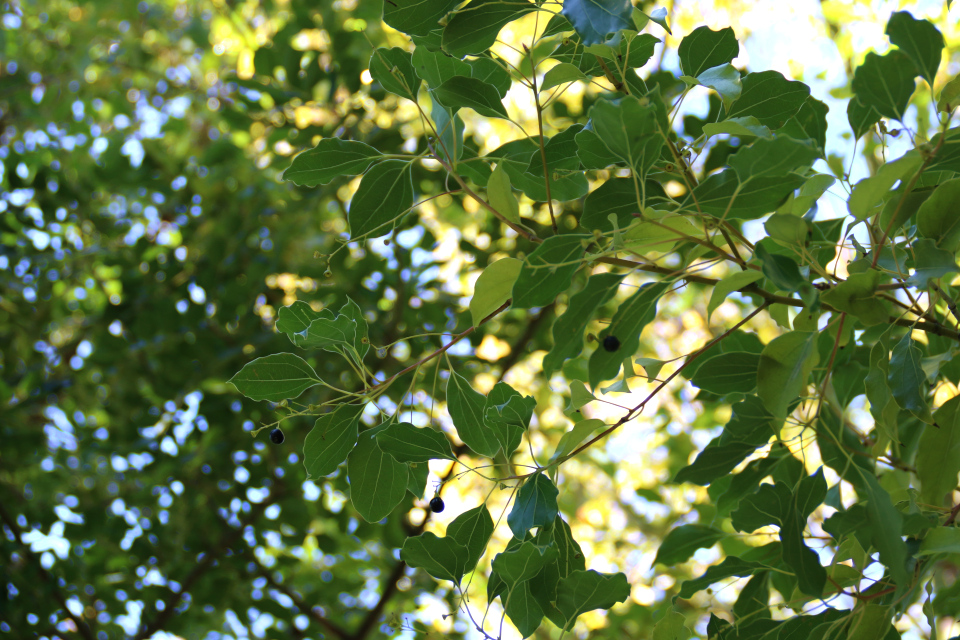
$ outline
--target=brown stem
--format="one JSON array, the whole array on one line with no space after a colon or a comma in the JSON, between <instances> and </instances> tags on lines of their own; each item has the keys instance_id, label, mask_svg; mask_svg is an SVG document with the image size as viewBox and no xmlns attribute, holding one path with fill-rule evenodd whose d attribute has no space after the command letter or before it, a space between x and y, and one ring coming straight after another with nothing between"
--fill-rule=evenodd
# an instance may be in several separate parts
<instances>
[{"instance_id":1,"label":"brown stem","mask_svg":"<svg viewBox=\"0 0 960 640\"><path fill-rule=\"evenodd\" d=\"M524 44L524 48L530 57L531 69L533 69L532 78L532 90L535 101L538 122L540 154L543 165L547 201L550 215L552 229L555 235L558 231L552 199L551 190L551 183L545 150L542 111L542 107L539 100L535 67L531 51Z\"/></svg>"}]
</instances>

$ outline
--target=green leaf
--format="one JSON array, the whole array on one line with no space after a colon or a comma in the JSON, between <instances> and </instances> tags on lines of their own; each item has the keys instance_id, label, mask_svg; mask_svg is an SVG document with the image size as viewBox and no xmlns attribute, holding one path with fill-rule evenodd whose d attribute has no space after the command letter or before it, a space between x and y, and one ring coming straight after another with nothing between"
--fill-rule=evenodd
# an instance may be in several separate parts
<instances>
[{"instance_id":1,"label":"green leaf","mask_svg":"<svg viewBox=\"0 0 960 640\"><path fill-rule=\"evenodd\" d=\"M671 566L685 562L699 549L712 547L716 542L725 537L724 533L714 528L701 525L691 524L674 528L663 540L657 552L654 564L658 563Z\"/></svg>"},{"instance_id":2,"label":"green leaf","mask_svg":"<svg viewBox=\"0 0 960 640\"><path fill-rule=\"evenodd\" d=\"M402 422L392 424L377 434L377 444L384 453L388 453L400 462L426 462L432 459L442 459L455 460L448 438L441 433L430 428L419 428L410 423Z\"/></svg>"},{"instance_id":3,"label":"green leaf","mask_svg":"<svg viewBox=\"0 0 960 640\"><path fill-rule=\"evenodd\" d=\"M512 308L542 307L551 303L559 294L570 286L572 276L580 266L584 250L582 241L593 236L573 234L551 236L539 245L524 261L512 291Z\"/></svg>"},{"instance_id":4,"label":"green leaf","mask_svg":"<svg viewBox=\"0 0 960 640\"><path fill-rule=\"evenodd\" d=\"M699 84L714 90L720 95L724 108L729 110L731 106L740 96L742 92L741 78L739 70L729 64L723 64L706 70L696 77Z\"/></svg>"},{"instance_id":5,"label":"green leaf","mask_svg":"<svg viewBox=\"0 0 960 640\"><path fill-rule=\"evenodd\" d=\"M620 36L620 31L632 29L632 5L630 0L565 0L561 13L571 24L576 31L584 45L591 45L601 43L616 44Z\"/></svg>"},{"instance_id":6,"label":"green leaf","mask_svg":"<svg viewBox=\"0 0 960 640\"><path fill-rule=\"evenodd\" d=\"M290 167L284 171L281 180L291 181L300 186L312 187L327 183L340 176L349 176L361 174L374 162L382 157L381 152L362 142L331 137L321 139L316 147L295 157Z\"/></svg>"},{"instance_id":7,"label":"green leaf","mask_svg":"<svg viewBox=\"0 0 960 640\"><path fill-rule=\"evenodd\" d=\"M748 533L769 525L780 525L785 513L792 509L792 495L790 489L782 482L778 482L774 485L768 484L761 485L759 491L743 499L736 510L731 513L731 524L736 530Z\"/></svg>"},{"instance_id":8,"label":"green leaf","mask_svg":"<svg viewBox=\"0 0 960 640\"><path fill-rule=\"evenodd\" d=\"M457 11L450 19L443 31L442 48L448 53L458 58L471 54L481 54L494 44L501 29L509 23L536 9L536 5L526 0L475 0Z\"/></svg>"},{"instance_id":9,"label":"green leaf","mask_svg":"<svg viewBox=\"0 0 960 640\"><path fill-rule=\"evenodd\" d=\"M481 321L492 313L510 299L514 285L520 273L523 263L517 259L507 257L499 260L487 266L478 278L474 286L474 294L469 304L473 326L479 326Z\"/></svg>"},{"instance_id":10,"label":"green leaf","mask_svg":"<svg viewBox=\"0 0 960 640\"><path fill-rule=\"evenodd\" d=\"M945 84L942 89L938 98L937 105L938 111L950 113L960 104L960 77L955 77Z\"/></svg>"},{"instance_id":11,"label":"green leaf","mask_svg":"<svg viewBox=\"0 0 960 640\"><path fill-rule=\"evenodd\" d=\"M600 347L591 355L588 365L590 386L595 390L601 381L615 378L620 369L623 359L633 355L639 347L640 335L644 327L655 318L658 300L671 285L667 280L655 283L649 283L641 286L638 291L620 305L606 329L598 336L601 344L606 336L613 336L619 339L620 347L612 352Z\"/></svg>"},{"instance_id":12,"label":"green leaf","mask_svg":"<svg viewBox=\"0 0 960 640\"><path fill-rule=\"evenodd\" d=\"M898 437L898 420L900 408L894 399L887 382L889 367L888 351L882 342L878 342L871 348L870 369L864 381L866 396L870 404L870 411L878 428L892 441Z\"/></svg>"},{"instance_id":13,"label":"green leaf","mask_svg":"<svg viewBox=\"0 0 960 640\"><path fill-rule=\"evenodd\" d=\"M815 174L810 176L800 189L799 194L793 198L778 211L795 216L801 216L807 213L820 198L836 181L835 177L825 174ZM821 241L826 249L828 245L830 250L835 251L835 241L815 236L814 242ZM831 252L831 258L835 255ZM837 221L826 221L833 223ZM843 224L841 220L838 224ZM815 228L818 223L814 223Z\"/></svg>"},{"instance_id":14,"label":"green leaf","mask_svg":"<svg viewBox=\"0 0 960 640\"><path fill-rule=\"evenodd\" d=\"M754 219L776 210L793 191L804 183L804 178L795 174L774 178L754 178L742 184L735 170L728 169L711 175L697 186L682 202L681 209L701 212L723 219Z\"/></svg>"},{"instance_id":15,"label":"green leaf","mask_svg":"<svg viewBox=\"0 0 960 640\"><path fill-rule=\"evenodd\" d=\"M296 345L297 343L294 334L304 331L314 319L322 317L334 318L333 313L327 309L315 312L309 303L297 300L292 305L281 307L278 312L278 318L275 325L278 332L287 334L288 338Z\"/></svg>"},{"instance_id":16,"label":"green leaf","mask_svg":"<svg viewBox=\"0 0 960 640\"><path fill-rule=\"evenodd\" d=\"M487 396L484 411L485 424L493 430L504 454L508 456L513 453L520 444L523 436L527 429L536 405L536 400L529 396L524 397L506 383L501 381L497 383Z\"/></svg>"},{"instance_id":17,"label":"green leaf","mask_svg":"<svg viewBox=\"0 0 960 640\"><path fill-rule=\"evenodd\" d=\"M370 75L387 91L404 98L416 102L421 81L415 72L409 51L395 47L390 49L382 48L376 49L372 55L369 64Z\"/></svg>"},{"instance_id":18,"label":"green leaf","mask_svg":"<svg viewBox=\"0 0 960 640\"><path fill-rule=\"evenodd\" d=\"M921 486L921 498L923 502L937 506L943 505L945 496L951 494L957 485L960 469L960 396L955 396L942 405L933 415L935 425L924 425L917 452L916 467Z\"/></svg>"},{"instance_id":19,"label":"green leaf","mask_svg":"<svg viewBox=\"0 0 960 640\"><path fill-rule=\"evenodd\" d=\"M296 354L281 353L258 358L248 363L229 380L242 395L254 400L268 400L274 402L298 397L303 391L322 382L311 366Z\"/></svg>"},{"instance_id":20,"label":"green leaf","mask_svg":"<svg viewBox=\"0 0 960 640\"><path fill-rule=\"evenodd\" d=\"M913 62L921 75L932 89L941 60L942 52L945 45L941 32L930 22L924 19L916 19L908 12L893 12L888 22L885 33L889 36L891 42L907 55Z\"/></svg>"},{"instance_id":21,"label":"green leaf","mask_svg":"<svg viewBox=\"0 0 960 640\"><path fill-rule=\"evenodd\" d=\"M594 130L594 124L589 120L587 126L579 132L575 139L578 147L577 155L583 165L587 169L603 169L611 165L624 165L623 161L609 149L606 143Z\"/></svg>"},{"instance_id":22,"label":"green leaf","mask_svg":"<svg viewBox=\"0 0 960 640\"><path fill-rule=\"evenodd\" d=\"M559 515L550 526L541 527L533 541L539 545L553 545L558 551L556 560L547 563L538 575L527 582L534 597L539 604L545 616L558 626L562 626L567 619L555 606L559 581L575 571L585 569L585 562L582 550L577 542L573 539L569 525Z\"/></svg>"},{"instance_id":23,"label":"green leaf","mask_svg":"<svg viewBox=\"0 0 960 640\"><path fill-rule=\"evenodd\" d=\"M533 595L531 581L527 581L516 585L510 590L505 598L504 607L505 612L523 638L533 635L542 624L543 612L540 604Z\"/></svg>"},{"instance_id":24,"label":"green leaf","mask_svg":"<svg viewBox=\"0 0 960 640\"><path fill-rule=\"evenodd\" d=\"M922 542L917 555L922 556L942 553L953 554L960 553L960 528L950 528L938 527L929 532Z\"/></svg>"},{"instance_id":25,"label":"green leaf","mask_svg":"<svg viewBox=\"0 0 960 640\"><path fill-rule=\"evenodd\" d=\"M544 76L540 87L540 91L545 91L565 83L590 79L577 66L570 63L563 62L549 69Z\"/></svg>"},{"instance_id":26,"label":"green leaf","mask_svg":"<svg viewBox=\"0 0 960 640\"><path fill-rule=\"evenodd\" d=\"M536 152L531 156L529 164L525 172L533 175L540 179L544 176L544 168L543 155L546 155L546 166L549 173L554 174L565 171L579 170L580 162L576 155L577 147L575 136L583 129L582 125L574 124L565 129L545 142L543 154Z\"/></svg>"},{"instance_id":27,"label":"green leaf","mask_svg":"<svg viewBox=\"0 0 960 640\"><path fill-rule=\"evenodd\" d=\"M869 326L887 322L890 316L890 303L876 296L880 275L879 271L873 270L868 271L849 275L846 281L842 282L830 289L821 293L821 301L841 312L845 312L859 319L864 325Z\"/></svg>"},{"instance_id":28,"label":"green leaf","mask_svg":"<svg viewBox=\"0 0 960 640\"><path fill-rule=\"evenodd\" d=\"M383 21L393 28L409 35L425 36L438 27L439 21L462 0L392 0L383 4Z\"/></svg>"},{"instance_id":29,"label":"green leaf","mask_svg":"<svg viewBox=\"0 0 960 640\"><path fill-rule=\"evenodd\" d=\"M890 575L898 585L907 585L910 581L913 572L907 569L907 546L901 537L902 523L902 515L895 507L888 492L882 487L873 473L856 464L851 464L848 468L849 473L844 477L856 487L858 496L865 501L866 513L871 544L878 550L881 562L888 568Z\"/></svg>"},{"instance_id":30,"label":"green leaf","mask_svg":"<svg viewBox=\"0 0 960 640\"><path fill-rule=\"evenodd\" d=\"M605 574L592 570L577 570L559 581L556 605L560 612L566 616L565 630L569 630L579 615L598 609L608 609L620 602L624 602L630 595L630 587L624 573Z\"/></svg>"},{"instance_id":31,"label":"green leaf","mask_svg":"<svg viewBox=\"0 0 960 640\"><path fill-rule=\"evenodd\" d=\"M668 14L666 8L660 7L648 13L641 13L647 17L651 21L659 25L668 33L672 35L672 32L667 21Z\"/></svg>"},{"instance_id":32,"label":"green leaf","mask_svg":"<svg viewBox=\"0 0 960 640\"><path fill-rule=\"evenodd\" d=\"M375 166L365 173L350 203L348 215L351 239L355 240L364 237L371 239L379 237L390 232L394 223L413 206L413 189L410 165L406 162L397 160L387 160Z\"/></svg>"},{"instance_id":33,"label":"green leaf","mask_svg":"<svg viewBox=\"0 0 960 640\"><path fill-rule=\"evenodd\" d=\"M726 114L725 119L753 116L762 124L774 130L784 125L788 119L799 111L810 94L810 88L802 82L786 80L779 72L771 70L747 74L742 79L742 92L740 97Z\"/></svg>"},{"instance_id":34,"label":"green leaf","mask_svg":"<svg viewBox=\"0 0 960 640\"><path fill-rule=\"evenodd\" d=\"M751 577L741 590L733 609L735 619L767 619L771 616L769 608L769 572L764 571L758 573Z\"/></svg>"},{"instance_id":35,"label":"green leaf","mask_svg":"<svg viewBox=\"0 0 960 640\"><path fill-rule=\"evenodd\" d=\"M720 395L731 393L748 393L756 387L757 381L757 374L760 358L758 354L743 352L732 352L718 355L706 360L698 369L690 381L696 386L707 391Z\"/></svg>"},{"instance_id":36,"label":"green leaf","mask_svg":"<svg viewBox=\"0 0 960 640\"><path fill-rule=\"evenodd\" d=\"M708 320L717 307L721 304L728 298L730 294L764 278L762 272L751 270L747 270L734 273L725 277L718 283L714 287L707 307L708 315Z\"/></svg>"},{"instance_id":37,"label":"green leaf","mask_svg":"<svg viewBox=\"0 0 960 640\"><path fill-rule=\"evenodd\" d=\"M494 523L486 506L482 504L460 514L447 526L446 536L463 545L468 552L464 564L464 573L472 571L483 554L494 530Z\"/></svg>"},{"instance_id":38,"label":"green leaf","mask_svg":"<svg viewBox=\"0 0 960 640\"><path fill-rule=\"evenodd\" d=\"M451 164L456 165L463 155L464 147L463 137L464 131L464 123L455 109L448 108L438 102L434 94L430 91L431 105L431 117L439 137L438 143L435 148L440 157Z\"/></svg>"},{"instance_id":39,"label":"green leaf","mask_svg":"<svg viewBox=\"0 0 960 640\"><path fill-rule=\"evenodd\" d=\"M480 80L496 88L501 98L505 98L512 85L512 78L501 62L489 57L481 57L479 58L473 58L467 61L472 71L472 77Z\"/></svg>"},{"instance_id":40,"label":"green leaf","mask_svg":"<svg viewBox=\"0 0 960 640\"><path fill-rule=\"evenodd\" d=\"M708 123L703 125L703 131L707 139L718 134L726 134L739 137L769 137L772 135L770 129L766 126L761 124L758 119L752 116L738 118L730 118L718 123Z\"/></svg>"},{"instance_id":41,"label":"green leaf","mask_svg":"<svg viewBox=\"0 0 960 640\"><path fill-rule=\"evenodd\" d=\"M353 346L362 361L370 347L368 335L368 325L358 304L347 296L347 302L339 309L339 314L347 318L356 324Z\"/></svg>"},{"instance_id":42,"label":"green leaf","mask_svg":"<svg viewBox=\"0 0 960 640\"><path fill-rule=\"evenodd\" d=\"M498 554L493 560L492 568L507 585L508 589L512 589L517 584L528 580L536 576L547 564L556 560L558 556L558 549L555 545L541 546L527 541L514 548Z\"/></svg>"},{"instance_id":43,"label":"green leaf","mask_svg":"<svg viewBox=\"0 0 960 640\"><path fill-rule=\"evenodd\" d=\"M673 480L674 484L688 482L704 486L728 474L758 447L739 442L733 442L728 444L708 446L699 453L694 462L680 470Z\"/></svg>"},{"instance_id":44,"label":"green leaf","mask_svg":"<svg viewBox=\"0 0 960 640\"><path fill-rule=\"evenodd\" d=\"M431 51L424 47L416 47L412 55L412 63L415 73L426 82L432 89L440 86L446 81L456 76L472 77L472 69L470 65L457 58L452 57L440 51Z\"/></svg>"},{"instance_id":45,"label":"green leaf","mask_svg":"<svg viewBox=\"0 0 960 640\"><path fill-rule=\"evenodd\" d=\"M908 332L894 347L891 355L888 381L891 391L899 406L906 410L916 413L923 413L926 409L925 395L926 387L926 377L921 366L922 352Z\"/></svg>"},{"instance_id":46,"label":"green leaf","mask_svg":"<svg viewBox=\"0 0 960 640\"><path fill-rule=\"evenodd\" d=\"M554 323L552 331L554 346L542 360L542 370L547 378L562 365L565 360L578 356L582 351L584 333L596 310L614 297L624 276L620 274L609 273L591 275L583 289L572 296L565 311Z\"/></svg>"},{"instance_id":47,"label":"green leaf","mask_svg":"<svg viewBox=\"0 0 960 640\"><path fill-rule=\"evenodd\" d=\"M400 559L410 567L422 569L434 578L442 580L450 580L458 585L465 572L464 568L469 557L469 552L465 546L450 536L440 538L430 531L419 536L405 538L400 554Z\"/></svg>"},{"instance_id":48,"label":"green leaf","mask_svg":"<svg viewBox=\"0 0 960 640\"><path fill-rule=\"evenodd\" d=\"M519 203L512 190L509 175L503 170L503 163L499 163L491 174L487 184L487 191L489 204L511 222L520 223Z\"/></svg>"},{"instance_id":49,"label":"green leaf","mask_svg":"<svg viewBox=\"0 0 960 640\"><path fill-rule=\"evenodd\" d=\"M653 640L687 640L691 634L685 625L686 617L683 613L670 609L655 625L653 631Z\"/></svg>"},{"instance_id":50,"label":"green leaf","mask_svg":"<svg viewBox=\"0 0 960 640\"><path fill-rule=\"evenodd\" d=\"M564 433L557 445L556 450L550 459L551 462L564 456L575 450L579 445L600 428L607 425L600 419L587 419L576 423L570 431Z\"/></svg>"},{"instance_id":51,"label":"green leaf","mask_svg":"<svg viewBox=\"0 0 960 640\"><path fill-rule=\"evenodd\" d=\"M484 409L486 398L471 387L465 378L451 370L446 390L448 410L459 437L472 450L482 456L493 457L500 449L500 445L494 432L484 424Z\"/></svg>"},{"instance_id":52,"label":"green leaf","mask_svg":"<svg viewBox=\"0 0 960 640\"><path fill-rule=\"evenodd\" d=\"M757 571L769 568L762 563L743 560L735 556L727 556L721 564L709 567L703 575L695 579L683 581L677 598L688 599L701 590L719 581L733 576L742 577L752 575Z\"/></svg>"},{"instance_id":53,"label":"green leaf","mask_svg":"<svg viewBox=\"0 0 960 640\"><path fill-rule=\"evenodd\" d=\"M382 425L359 434L356 446L347 457L347 465L351 502L361 517L368 522L378 522L388 516L405 499L408 476L408 467L381 450L377 443L377 437L386 427Z\"/></svg>"},{"instance_id":54,"label":"green leaf","mask_svg":"<svg viewBox=\"0 0 960 640\"><path fill-rule=\"evenodd\" d=\"M937 248L936 244L932 239L922 238L914 241L913 246L914 255L916 256L914 274L906 281L911 285L923 289L927 287L929 280L942 278L950 273L957 273L960 269L957 265L954 253Z\"/></svg>"},{"instance_id":55,"label":"green leaf","mask_svg":"<svg viewBox=\"0 0 960 640\"><path fill-rule=\"evenodd\" d=\"M805 246L812 231L806 220L792 214L779 212L770 216L764 223L764 228L770 237L788 246ZM791 202L787 202L783 208L791 207Z\"/></svg>"},{"instance_id":56,"label":"green leaf","mask_svg":"<svg viewBox=\"0 0 960 640\"><path fill-rule=\"evenodd\" d=\"M509 119L506 109L503 104L498 91L494 86L472 77L454 76L445 81L439 86L433 90L433 94L439 102L445 106L452 108L466 107L472 109L482 116Z\"/></svg>"},{"instance_id":57,"label":"green leaf","mask_svg":"<svg viewBox=\"0 0 960 640\"><path fill-rule=\"evenodd\" d=\"M408 473L407 490L418 500L422 499L426 491L429 475L429 466L426 464L419 464L413 463L407 465L408 469Z\"/></svg>"},{"instance_id":58,"label":"green leaf","mask_svg":"<svg viewBox=\"0 0 960 640\"><path fill-rule=\"evenodd\" d=\"M826 104L812 97L807 98L795 116L791 117L779 131L780 133L800 140L807 139L814 141L817 146L818 156L825 159L827 120L827 115L829 108Z\"/></svg>"},{"instance_id":59,"label":"green leaf","mask_svg":"<svg viewBox=\"0 0 960 640\"><path fill-rule=\"evenodd\" d=\"M809 285L807 281L799 271L799 267L793 258L777 253L773 253L761 242L756 244L755 253L756 257L762 261L762 273L779 288L785 291L798 291Z\"/></svg>"},{"instance_id":60,"label":"green leaf","mask_svg":"<svg viewBox=\"0 0 960 640\"><path fill-rule=\"evenodd\" d=\"M874 209L890 191L897 181L904 180L917 171L922 163L922 157L915 151L910 151L898 159L882 165L875 175L864 179L857 183L848 201L848 210L859 220L863 220L870 216Z\"/></svg>"},{"instance_id":61,"label":"green leaf","mask_svg":"<svg viewBox=\"0 0 960 640\"><path fill-rule=\"evenodd\" d=\"M515 537L522 539L530 528L544 526L550 523L556 518L558 513L557 498L559 491L545 474L539 473L526 480L516 495L513 507L507 517L508 524Z\"/></svg>"},{"instance_id":62,"label":"green leaf","mask_svg":"<svg viewBox=\"0 0 960 640\"><path fill-rule=\"evenodd\" d=\"M614 228L609 216L615 214L617 221L617 227L622 230L627 228L634 220L633 213L640 213L640 205L637 200L644 200L644 185L636 183L631 178L610 178L587 196L584 202L580 222L581 226L587 229L608 232Z\"/></svg>"},{"instance_id":63,"label":"green leaf","mask_svg":"<svg viewBox=\"0 0 960 640\"><path fill-rule=\"evenodd\" d=\"M881 120L881 114L872 106L862 104L855 96L849 100L847 108L847 116L849 124L854 133L854 137L858 139L873 129L876 124Z\"/></svg>"},{"instance_id":64,"label":"green leaf","mask_svg":"<svg viewBox=\"0 0 960 640\"><path fill-rule=\"evenodd\" d=\"M799 141L789 137L777 135L771 138L760 138L750 145L742 148L728 160L728 164L736 171L742 183L752 178L781 177L802 168L809 167L818 157L817 151L807 141Z\"/></svg>"},{"instance_id":65,"label":"green leaf","mask_svg":"<svg viewBox=\"0 0 960 640\"><path fill-rule=\"evenodd\" d=\"M657 108L653 102L643 105L636 97L629 96L614 100L599 100L589 110L590 126L611 154L622 160L637 172L642 181L660 156L664 142L657 120Z\"/></svg>"},{"instance_id":66,"label":"green leaf","mask_svg":"<svg viewBox=\"0 0 960 640\"><path fill-rule=\"evenodd\" d=\"M868 53L863 63L856 69L852 83L852 88L857 100L864 106L873 107L881 116L895 119L902 122L909 101L916 87L915 77L916 68L908 56L903 51L893 50L882 56L872 52Z\"/></svg>"},{"instance_id":67,"label":"green leaf","mask_svg":"<svg viewBox=\"0 0 960 640\"><path fill-rule=\"evenodd\" d=\"M960 177L942 183L933 192L928 199L921 204L917 214L917 227L921 236L935 240L938 248L954 254L960 247L960 217L956 212L956 204L960 198Z\"/></svg>"},{"instance_id":68,"label":"green leaf","mask_svg":"<svg viewBox=\"0 0 960 640\"><path fill-rule=\"evenodd\" d=\"M348 455L354 448L358 440L359 421L365 405L351 405L341 404L333 411L319 417L304 442L304 463L308 479L324 477L334 472L340 464L346 460Z\"/></svg>"},{"instance_id":69,"label":"green leaf","mask_svg":"<svg viewBox=\"0 0 960 640\"><path fill-rule=\"evenodd\" d=\"M346 350L354 348L357 341L358 326L356 321L346 315L340 314L332 319L326 315L322 315L312 321L307 328L293 335L297 345L302 348L316 348L343 354Z\"/></svg>"},{"instance_id":70,"label":"green leaf","mask_svg":"<svg viewBox=\"0 0 960 640\"><path fill-rule=\"evenodd\" d=\"M739 55L739 44L733 29L728 27L715 32L704 25L694 30L682 39L678 49L681 69L684 75L695 77L710 69L729 63Z\"/></svg>"},{"instance_id":71,"label":"green leaf","mask_svg":"<svg viewBox=\"0 0 960 640\"><path fill-rule=\"evenodd\" d=\"M771 414L780 419L785 419L788 407L803 391L806 386L809 373L818 361L818 353L816 347L816 334L804 332L794 331L781 335L766 345L762 353L758 371L758 381L757 394Z\"/></svg>"}]
</instances>

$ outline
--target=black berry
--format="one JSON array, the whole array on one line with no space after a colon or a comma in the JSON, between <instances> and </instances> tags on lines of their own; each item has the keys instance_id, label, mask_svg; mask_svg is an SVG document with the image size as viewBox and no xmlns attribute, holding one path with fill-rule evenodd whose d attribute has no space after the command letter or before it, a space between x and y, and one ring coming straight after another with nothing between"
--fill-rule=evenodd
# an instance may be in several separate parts
<instances>
[{"instance_id":1,"label":"black berry","mask_svg":"<svg viewBox=\"0 0 960 640\"><path fill-rule=\"evenodd\" d=\"M608 352L615 352L620 348L621 344L618 338L612 335L607 335L603 340L602 344L604 349Z\"/></svg>"},{"instance_id":2,"label":"black berry","mask_svg":"<svg viewBox=\"0 0 960 640\"><path fill-rule=\"evenodd\" d=\"M270 439L273 443L278 445L283 443L285 438L283 432L278 428L274 428L270 433Z\"/></svg>"},{"instance_id":3,"label":"black berry","mask_svg":"<svg viewBox=\"0 0 960 640\"><path fill-rule=\"evenodd\" d=\"M445 507L443 500L438 496L432 498L429 504L431 511L435 513L439 513L443 511Z\"/></svg>"}]
</instances>

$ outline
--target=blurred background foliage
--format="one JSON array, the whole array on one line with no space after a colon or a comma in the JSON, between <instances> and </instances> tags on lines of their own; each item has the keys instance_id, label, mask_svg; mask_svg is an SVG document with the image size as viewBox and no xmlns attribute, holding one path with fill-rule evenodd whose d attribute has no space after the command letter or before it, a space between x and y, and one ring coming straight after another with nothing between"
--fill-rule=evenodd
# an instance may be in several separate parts
<instances>
[{"instance_id":1,"label":"blurred background foliage","mask_svg":"<svg viewBox=\"0 0 960 640\"><path fill-rule=\"evenodd\" d=\"M531 249L468 201L446 194L441 172L423 162L413 177L419 193L439 196L403 222L388 240L344 246L345 208L357 181L344 178L314 190L278 181L294 154L329 136L363 140L379 149L422 150L424 143L417 113L371 81L367 68L373 47L403 45L406 39L380 23L382 3L375 0L18 1L0 3L0 407L0 521L4 592L0 599L0 633L15 638L249 638L461 637L468 635L447 588L402 566L396 551L406 535L424 528L440 532L459 507L429 519L423 501L411 501L382 523L369 525L351 513L344 474L316 483L306 481L298 450L310 425L295 418L283 422L287 442L277 447L250 432L277 419L276 408L241 398L225 381L255 356L290 349L286 339L272 330L277 308L297 300L338 307L350 296L368 313L372 343L382 348L379 372L390 375L441 344L436 332L459 332L471 325L466 306L476 276L491 261ZM594 569L628 572L632 599L607 613L584 615L577 630L597 638L649 638L654 620L685 580L743 544L734 536L680 566L651 566L659 542L675 523L712 519L705 489L665 484L729 417L702 411L692 387L677 385L634 427L566 465L561 506ZM698 25L733 26L745 49L738 63L777 69L811 84L820 100L847 98L851 71L865 51L881 42L885 16L904 3L828 1L800 7L751 1L667 2L674 35L643 72L656 81L659 68L675 71L678 39ZM459 369L484 393L501 377L539 401L534 438L553 443L572 422L564 415L566 383L538 377L554 311L547 308L530 322L525 312L507 312L477 331L454 354ZM691 286L668 305L639 354L667 360L698 348L707 336L703 290ZM873 136L856 159L850 141L837 134L827 142L834 160L864 174L884 151ZM468 144L485 151L521 134L505 122L466 122ZM688 626L703 632L707 611L729 607L737 594L731 589L701 594L689 603ZM573 88L552 106L549 121L581 118L596 96L590 88ZM957 34L941 1L911 7L944 29L955 73ZM431 412L431 395L395 389L386 408ZM475 504L482 488L463 478L444 487L447 505ZM352 383L341 362L314 356L311 364L326 379ZM507 27L500 40L517 43L534 24L532 15ZM741 307L728 300L713 317L716 325L736 323ZM549 225L544 204L523 201L522 216ZM511 114L530 113L527 96L509 95ZM703 117L710 105L705 98L684 108ZM446 476L447 464L438 464L430 480Z\"/></svg>"}]
</instances>

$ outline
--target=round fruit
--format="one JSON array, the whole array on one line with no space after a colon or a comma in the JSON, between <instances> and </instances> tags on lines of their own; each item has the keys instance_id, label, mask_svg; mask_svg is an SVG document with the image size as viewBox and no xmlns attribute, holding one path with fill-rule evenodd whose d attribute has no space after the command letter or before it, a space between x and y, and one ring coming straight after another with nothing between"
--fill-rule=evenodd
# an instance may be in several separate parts
<instances>
[{"instance_id":1,"label":"round fruit","mask_svg":"<svg viewBox=\"0 0 960 640\"><path fill-rule=\"evenodd\" d=\"M431 511L435 513L439 513L443 511L445 507L443 500L438 496L432 498L429 504Z\"/></svg>"},{"instance_id":2,"label":"round fruit","mask_svg":"<svg viewBox=\"0 0 960 640\"><path fill-rule=\"evenodd\" d=\"M270 439L273 443L278 445L283 443L285 438L283 432L278 428L274 428L270 433Z\"/></svg>"},{"instance_id":3,"label":"round fruit","mask_svg":"<svg viewBox=\"0 0 960 640\"><path fill-rule=\"evenodd\" d=\"M602 344L604 349L608 352L613 352L617 351L620 347L621 343L617 337L612 335L607 335L603 340Z\"/></svg>"}]
</instances>

